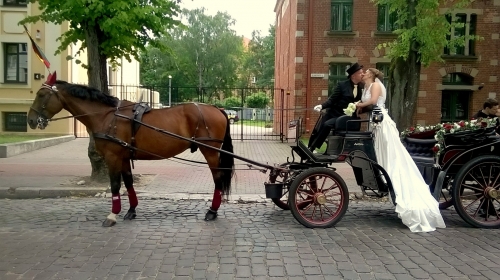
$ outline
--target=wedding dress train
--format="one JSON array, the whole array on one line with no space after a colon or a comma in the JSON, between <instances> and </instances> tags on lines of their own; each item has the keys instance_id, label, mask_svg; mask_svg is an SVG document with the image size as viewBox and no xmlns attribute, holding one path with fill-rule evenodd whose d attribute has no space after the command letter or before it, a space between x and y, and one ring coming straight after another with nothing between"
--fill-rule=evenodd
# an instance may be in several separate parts
<instances>
[{"instance_id":1,"label":"wedding dress train","mask_svg":"<svg viewBox=\"0 0 500 280\"><path fill-rule=\"evenodd\" d=\"M426 232L433 231L437 228L444 228L446 227L439 210L439 204L431 194L429 189L415 163L401 142L399 136L399 132L394 122L388 114L385 108L386 93L386 89L379 79L375 79L377 83L380 83L382 91L378 99L377 105L381 110L384 117L382 122L374 127L373 131L374 135L374 146L378 164L382 166L387 172L391 180L394 190L396 198L396 211L404 224L413 232ZM365 102L371 99L370 86L362 96L362 101Z\"/></svg>"}]
</instances>

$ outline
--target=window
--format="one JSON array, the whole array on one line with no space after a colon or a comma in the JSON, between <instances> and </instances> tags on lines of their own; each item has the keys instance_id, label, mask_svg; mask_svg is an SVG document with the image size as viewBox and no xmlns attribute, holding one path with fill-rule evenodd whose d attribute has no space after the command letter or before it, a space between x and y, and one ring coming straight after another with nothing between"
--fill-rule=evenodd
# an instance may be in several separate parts
<instances>
[{"instance_id":1,"label":"window","mask_svg":"<svg viewBox=\"0 0 500 280\"><path fill-rule=\"evenodd\" d=\"M475 41L471 38L467 38L465 37L475 36L476 34L477 15L473 14L457 14L452 16L447 14L446 18L449 23L455 22L460 24L460 26L456 26L451 28L451 34L446 36L448 40L461 37L465 39L464 46L454 46L446 47L444 51L444 55L454 55L475 56Z\"/></svg>"},{"instance_id":2,"label":"window","mask_svg":"<svg viewBox=\"0 0 500 280\"><path fill-rule=\"evenodd\" d=\"M443 90L442 93L441 118L441 122L455 122L469 119L469 108L471 92L473 91L468 90L462 90L464 91L456 90Z\"/></svg>"},{"instance_id":3,"label":"window","mask_svg":"<svg viewBox=\"0 0 500 280\"><path fill-rule=\"evenodd\" d=\"M382 32L391 32L397 29L396 21L397 19L397 14L395 13L390 13L389 8L387 5L379 5L378 8L377 27L377 31Z\"/></svg>"},{"instance_id":4,"label":"window","mask_svg":"<svg viewBox=\"0 0 500 280\"><path fill-rule=\"evenodd\" d=\"M330 96L333 92L338 82L343 81L347 79L347 72L346 74L347 69L352 65L348 63L344 63L336 64L331 63L329 66L328 87L328 95Z\"/></svg>"},{"instance_id":5,"label":"window","mask_svg":"<svg viewBox=\"0 0 500 280\"><path fill-rule=\"evenodd\" d=\"M28 70L27 51L27 43L4 43L5 57L4 67L5 79L5 83L27 83Z\"/></svg>"},{"instance_id":6,"label":"window","mask_svg":"<svg viewBox=\"0 0 500 280\"><path fill-rule=\"evenodd\" d=\"M27 132L27 113L25 112L8 112L4 113L5 125L5 131L16 132Z\"/></svg>"},{"instance_id":7,"label":"window","mask_svg":"<svg viewBox=\"0 0 500 280\"><path fill-rule=\"evenodd\" d=\"M22 6L26 7L29 1L27 0L3 0L3 6Z\"/></svg>"},{"instance_id":8,"label":"window","mask_svg":"<svg viewBox=\"0 0 500 280\"><path fill-rule=\"evenodd\" d=\"M332 0L331 5L331 31L352 31L352 24L353 4L353 0Z\"/></svg>"},{"instance_id":9,"label":"window","mask_svg":"<svg viewBox=\"0 0 500 280\"><path fill-rule=\"evenodd\" d=\"M381 71L384 75L384 76L382 80L383 85L384 84L386 88L388 88L389 76L390 63L377 63L376 66L377 69Z\"/></svg>"},{"instance_id":10,"label":"window","mask_svg":"<svg viewBox=\"0 0 500 280\"><path fill-rule=\"evenodd\" d=\"M473 80L471 76L462 74L463 73L450 73L448 74L442 78L442 84L445 85L473 85Z\"/></svg>"}]
</instances>

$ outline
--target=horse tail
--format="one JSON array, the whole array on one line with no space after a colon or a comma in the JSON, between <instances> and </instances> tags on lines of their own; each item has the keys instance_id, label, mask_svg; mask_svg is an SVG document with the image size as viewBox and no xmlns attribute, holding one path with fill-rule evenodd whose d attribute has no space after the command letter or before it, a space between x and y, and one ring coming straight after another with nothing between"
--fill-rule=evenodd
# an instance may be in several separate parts
<instances>
[{"instance_id":1,"label":"horse tail","mask_svg":"<svg viewBox=\"0 0 500 280\"><path fill-rule=\"evenodd\" d=\"M234 162L234 158L232 155L221 152L219 158L219 167L221 170L221 178L220 176L222 187L222 192L228 197L230 193L231 189L231 181L235 171ZM221 111L227 119L226 131L221 149L228 152L232 153L234 152L233 148L232 139L230 133L230 123L226 113L222 109Z\"/></svg>"}]
</instances>

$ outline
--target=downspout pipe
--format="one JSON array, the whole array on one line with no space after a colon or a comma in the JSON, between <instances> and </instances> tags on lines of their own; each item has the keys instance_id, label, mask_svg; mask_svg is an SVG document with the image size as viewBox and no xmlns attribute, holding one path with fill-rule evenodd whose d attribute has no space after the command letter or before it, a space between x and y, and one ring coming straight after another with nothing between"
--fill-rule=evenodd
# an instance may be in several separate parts
<instances>
[{"instance_id":1,"label":"downspout pipe","mask_svg":"<svg viewBox=\"0 0 500 280\"><path fill-rule=\"evenodd\" d=\"M311 111L310 112L312 97L311 72L312 66L312 52L313 30L313 0L308 0L308 27L307 34L308 32L307 41L308 39L307 46L307 61L306 96L306 115L305 124L306 132L309 132L309 127Z\"/></svg>"}]
</instances>

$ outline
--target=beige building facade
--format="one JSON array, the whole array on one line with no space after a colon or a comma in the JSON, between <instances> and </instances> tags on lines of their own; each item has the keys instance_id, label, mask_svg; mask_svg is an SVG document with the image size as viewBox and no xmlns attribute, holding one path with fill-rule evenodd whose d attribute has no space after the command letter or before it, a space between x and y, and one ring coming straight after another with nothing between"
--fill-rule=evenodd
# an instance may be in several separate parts
<instances>
[{"instance_id":1,"label":"beige building facade","mask_svg":"<svg viewBox=\"0 0 500 280\"><path fill-rule=\"evenodd\" d=\"M49 71L34 53L32 45L23 27L16 24L27 16L39 13L38 3L31 3L27 0L0 0L0 134L5 133L61 135L75 134L83 128L75 124L75 120L70 118L53 122L44 130L31 130L26 122L26 116L38 90L48 75ZM78 84L88 84L87 70L76 64L74 60L65 60L68 55L74 56L80 45L76 44L60 54L54 55L60 43L55 40L68 30L68 22L61 25L39 22L39 23L26 25L36 43L42 50L50 63L50 72L56 71L58 79ZM143 94L142 90L139 85L139 74L140 66L138 61L121 59L122 66L117 69L108 68L108 82L111 94L121 99L137 101L143 96L142 101L148 102L153 97L153 103L159 103L157 95ZM56 118L70 115L64 110L54 117ZM84 52L78 59L84 63L88 60Z\"/></svg>"}]
</instances>

